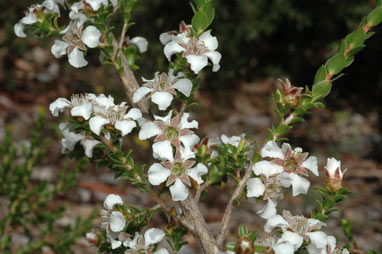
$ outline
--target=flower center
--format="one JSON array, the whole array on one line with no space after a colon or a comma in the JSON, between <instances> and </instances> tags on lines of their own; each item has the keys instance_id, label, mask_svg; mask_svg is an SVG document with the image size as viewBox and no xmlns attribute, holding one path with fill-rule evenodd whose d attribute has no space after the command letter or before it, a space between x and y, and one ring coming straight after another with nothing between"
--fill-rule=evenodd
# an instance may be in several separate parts
<instances>
[{"instance_id":1,"label":"flower center","mask_svg":"<svg viewBox=\"0 0 382 254\"><path fill-rule=\"evenodd\" d=\"M183 55L183 56L192 55L202 55L210 50L205 46L204 42L194 37L192 38L191 38L187 45L186 50Z\"/></svg>"},{"instance_id":2,"label":"flower center","mask_svg":"<svg viewBox=\"0 0 382 254\"><path fill-rule=\"evenodd\" d=\"M107 119L111 122L109 123L113 124L117 121L122 120L125 114L127 107L109 107L107 111Z\"/></svg>"},{"instance_id":3,"label":"flower center","mask_svg":"<svg viewBox=\"0 0 382 254\"><path fill-rule=\"evenodd\" d=\"M166 91L171 88L170 79L169 81L167 74L165 73L163 73L158 76L156 76L153 83L154 83L154 88L155 90Z\"/></svg>"},{"instance_id":4,"label":"flower center","mask_svg":"<svg viewBox=\"0 0 382 254\"><path fill-rule=\"evenodd\" d=\"M294 216L290 222L289 223L292 230L297 233L302 234L304 235L308 230L308 219L303 216Z\"/></svg>"},{"instance_id":5,"label":"flower center","mask_svg":"<svg viewBox=\"0 0 382 254\"><path fill-rule=\"evenodd\" d=\"M181 163L178 162L174 163L174 164L172 168L172 172L175 176L180 177L183 175L184 171L184 169Z\"/></svg>"},{"instance_id":6,"label":"flower center","mask_svg":"<svg viewBox=\"0 0 382 254\"><path fill-rule=\"evenodd\" d=\"M289 158L284 161L284 169L285 167L286 171L293 172L298 168L298 164L296 160L294 159L296 158Z\"/></svg>"},{"instance_id":7,"label":"flower center","mask_svg":"<svg viewBox=\"0 0 382 254\"><path fill-rule=\"evenodd\" d=\"M179 135L179 131L174 127L170 126L165 129L164 133L167 139L170 140L178 137Z\"/></svg>"},{"instance_id":8,"label":"flower center","mask_svg":"<svg viewBox=\"0 0 382 254\"><path fill-rule=\"evenodd\" d=\"M283 197L283 195L281 185L281 181L276 177L271 177L271 178L267 180L266 186L265 193L264 197L267 199L277 200L278 199L282 199Z\"/></svg>"}]
</instances>

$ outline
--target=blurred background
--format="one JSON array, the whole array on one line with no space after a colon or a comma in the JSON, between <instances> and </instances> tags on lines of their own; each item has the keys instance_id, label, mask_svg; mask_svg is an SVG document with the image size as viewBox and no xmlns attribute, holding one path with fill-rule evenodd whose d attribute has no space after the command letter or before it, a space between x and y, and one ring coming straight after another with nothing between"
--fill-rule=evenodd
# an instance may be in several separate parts
<instances>
[{"instance_id":1,"label":"blurred background","mask_svg":"<svg viewBox=\"0 0 382 254\"><path fill-rule=\"evenodd\" d=\"M273 104L270 95L278 87L277 78L288 77L295 86L311 85L317 68L336 52L341 39L357 27L361 20L375 5L376 0L323 0L319 1L277 0L216 0L216 15L211 28L219 43L218 51L222 53L221 70L216 73L205 70L202 87L196 96L199 106L193 110L193 117L199 121L199 136L239 135L244 132L262 142L265 138L266 130L274 121ZM345 217L352 223L355 236L361 250L373 249L382 251L382 72L382 30L381 25L375 29L376 34L366 42L366 48L357 55L353 64L344 71L346 75L335 82L332 92L326 99L326 109L316 110L306 123L298 124L289 135L292 145L302 147L318 157L321 176L328 156L343 160L343 168L350 168L345 175L345 185L354 192L342 205L341 213L334 214L335 219L329 221L326 232L335 235L341 244L346 243L337 218ZM112 94L118 103L125 99L121 82L116 71L108 66L103 66L99 60L100 52L96 50L89 50L87 57L89 64L86 68L76 69L69 65L66 57L57 59L49 52L55 38L42 39L29 37L25 39L17 38L13 32L13 27L23 15L27 7L37 2L30 0L0 0L0 141L4 136L4 128L9 127L19 144L27 141L35 118L41 112L46 113L45 135L51 139L47 156L41 165L35 169L33 185L46 178L54 179L58 170L64 166L70 166L75 162L61 155L59 124L60 120L51 116L47 106L58 97L68 97L72 94L88 92ZM142 55L136 77L152 78L155 71L167 71L168 64L163 54L163 47L158 40L160 33L177 29L181 19L190 24L192 12L188 1L170 0L140 0L134 13L136 24L129 31L130 37L143 36L149 41L148 51ZM68 223L79 214L86 217L94 210L99 209L107 193L118 193L125 197L125 202L147 207L152 203L149 198L125 183L114 180L112 172L104 168L97 168L89 165L79 178L77 187L70 192L61 194L54 200L70 207L65 215ZM237 233L236 225L246 222L251 230L261 227L263 221L255 214L262 206L249 199L234 213L229 240L234 240ZM208 197L201 205L202 211L208 212L207 221L213 231L218 229L220 218L228 198L220 195L218 190L211 189ZM281 207L308 215L314 206L314 197L292 199L287 194L284 202L280 202ZM136 138L128 138L128 147L134 147L137 160L149 164L145 156L151 149L148 143L141 142ZM73 253L95 253L95 248L89 246L83 238L73 248ZM197 246L190 237L190 246L183 249L183 253L198 253ZM167 221L163 214L153 218L158 227ZM314 178L312 184L318 184L324 178ZM285 205L294 203L294 209Z\"/></svg>"}]
</instances>

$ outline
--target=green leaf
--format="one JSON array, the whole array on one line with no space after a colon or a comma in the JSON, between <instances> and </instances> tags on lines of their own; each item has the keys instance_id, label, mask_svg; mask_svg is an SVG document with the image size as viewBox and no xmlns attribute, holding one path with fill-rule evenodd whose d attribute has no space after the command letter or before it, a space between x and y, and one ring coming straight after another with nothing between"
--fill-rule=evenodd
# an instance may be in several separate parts
<instances>
[{"instance_id":1,"label":"green leaf","mask_svg":"<svg viewBox=\"0 0 382 254\"><path fill-rule=\"evenodd\" d=\"M347 54L348 56L352 56L356 54L362 50L364 48L365 48L366 45L362 44L362 45L357 46L348 51ZM345 67L347 67L346 65Z\"/></svg>"},{"instance_id":2,"label":"green leaf","mask_svg":"<svg viewBox=\"0 0 382 254\"><path fill-rule=\"evenodd\" d=\"M379 7L375 9L367 16L367 23L371 25L371 26L375 26L382 22L382 7Z\"/></svg>"},{"instance_id":3,"label":"green leaf","mask_svg":"<svg viewBox=\"0 0 382 254\"><path fill-rule=\"evenodd\" d=\"M265 253L266 252L266 248L262 246L258 245L255 245L254 248L254 252L257 253L257 252L261 253Z\"/></svg>"},{"instance_id":4,"label":"green leaf","mask_svg":"<svg viewBox=\"0 0 382 254\"><path fill-rule=\"evenodd\" d=\"M313 94L314 97L323 98L327 96L330 92L331 88L331 81L325 80L322 81L314 85L313 86L312 90Z\"/></svg>"},{"instance_id":5,"label":"green leaf","mask_svg":"<svg viewBox=\"0 0 382 254\"><path fill-rule=\"evenodd\" d=\"M317 83L321 81L326 79L327 73L327 71L325 65L322 65L317 71L315 75L314 82L315 83Z\"/></svg>"},{"instance_id":6,"label":"green leaf","mask_svg":"<svg viewBox=\"0 0 382 254\"><path fill-rule=\"evenodd\" d=\"M211 24L214 18L215 13L214 6L214 2L213 0L209 0L201 9L201 11L203 11L207 18L208 23L207 27Z\"/></svg>"},{"instance_id":7,"label":"green leaf","mask_svg":"<svg viewBox=\"0 0 382 254\"><path fill-rule=\"evenodd\" d=\"M292 124L300 122L305 122L305 119L301 117L295 117L295 119L294 117L290 123Z\"/></svg>"},{"instance_id":8,"label":"green leaf","mask_svg":"<svg viewBox=\"0 0 382 254\"><path fill-rule=\"evenodd\" d=\"M206 0L194 0L194 1L197 6L197 7L201 8L206 2Z\"/></svg>"},{"instance_id":9,"label":"green leaf","mask_svg":"<svg viewBox=\"0 0 382 254\"><path fill-rule=\"evenodd\" d=\"M276 132L279 135L277 136L282 136L288 133L291 128L292 127L284 124L281 124L277 127Z\"/></svg>"},{"instance_id":10,"label":"green leaf","mask_svg":"<svg viewBox=\"0 0 382 254\"><path fill-rule=\"evenodd\" d=\"M235 251L236 247L236 243L234 242L228 242L226 245L227 250L231 251Z\"/></svg>"},{"instance_id":11,"label":"green leaf","mask_svg":"<svg viewBox=\"0 0 382 254\"><path fill-rule=\"evenodd\" d=\"M203 32L208 26L208 19L206 15L203 12L199 11L193 16L191 23L192 23L192 27L199 33Z\"/></svg>"},{"instance_id":12,"label":"green leaf","mask_svg":"<svg viewBox=\"0 0 382 254\"><path fill-rule=\"evenodd\" d=\"M326 67L330 75L334 75L338 73L344 68L346 60L343 54L337 53L339 54L337 54L329 59L326 63Z\"/></svg>"},{"instance_id":13,"label":"green leaf","mask_svg":"<svg viewBox=\"0 0 382 254\"><path fill-rule=\"evenodd\" d=\"M248 229L246 225L240 225L239 230L239 237L243 236L248 235Z\"/></svg>"},{"instance_id":14,"label":"green leaf","mask_svg":"<svg viewBox=\"0 0 382 254\"><path fill-rule=\"evenodd\" d=\"M362 44L365 40L365 34L363 30L364 29L359 29L355 31L346 36L345 40L346 44L346 48L350 48L349 47L353 48L358 46Z\"/></svg>"}]
</instances>

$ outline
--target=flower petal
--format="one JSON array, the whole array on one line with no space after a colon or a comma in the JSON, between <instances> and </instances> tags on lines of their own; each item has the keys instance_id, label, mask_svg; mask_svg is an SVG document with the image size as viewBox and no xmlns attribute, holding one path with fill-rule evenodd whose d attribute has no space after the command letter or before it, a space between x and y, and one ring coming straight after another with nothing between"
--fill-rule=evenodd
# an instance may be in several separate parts
<instances>
[{"instance_id":1,"label":"flower petal","mask_svg":"<svg viewBox=\"0 0 382 254\"><path fill-rule=\"evenodd\" d=\"M66 108L70 105L70 101L64 98L59 98L50 104L49 109L51 112L53 116L57 117L59 113L64 112Z\"/></svg>"},{"instance_id":2,"label":"flower petal","mask_svg":"<svg viewBox=\"0 0 382 254\"><path fill-rule=\"evenodd\" d=\"M185 78L183 78L178 80L174 83L173 87L179 91L187 97L189 97L191 93L192 89L192 83L189 79Z\"/></svg>"},{"instance_id":3,"label":"flower petal","mask_svg":"<svg viewBox=\"0 0 382 254\"><path fill-rule=\"evenodd\" d=\"M211 35L211 31L206 31L198 38L203 41L205 46L211 51L212 51L216 50L218 46L218 42L216 37Z\"/></svg>"},{"instance_id":4,"label":"flower petal","mask_svg":"<svg viewBox=\"0 0 382 254\"><path fill-rule=\"evenodd\" d=\"M173 54L185 51L185 48L184 48L177 43L172 41L165 45L164 49L164 53L169 62L171 61L171 57Z\"/></svg>"},{"instance_id":5,"label":"flower petal","mask_svg":"<svg viewBox=\"0 0 382 254\"><path fill-rule=\"evenodd\" d=\"M92 103L91 103L87 101L80 105L72 107L71 112L70 112L72 116L78 116L82 117L86 120L88 120L89 119L92 112Z\"/></svg>"},{"instance_id":6,"label":"flower petal","mask_svg":"<svg viewBox=\"0 0 382 254\"><path fill-rule=\"evenodd\" d=\"M136 45L140 53L143 53L147 51L148 42L147 41L144 37L137 36L137 37L132 38L129 42Z\"/></svg>"},{"instance_id":7,"label":"flower petal","mask_svg":"<svg viewBox=\"0 0 382 254\"><path fill-rule=\"evenodd\" d=\"M261 150L261 155L262 157L266 157L275 158L284 159L284 155L282 151L274 141L268 141L265 145Z\"/></svg>"},{"instance_id":8,"label":"flower petal","mask_svg":"<svg viewBox=\"0 0 382 254\"><path fill-rule=\"evenodd\" d=\"M92 158L93 152L94 147L101 142L99 141L88 137L81 140L81 143L84 148L85 152L85 154L88 158Z\"/></svg>"},{"instance_id":9,"label":"flower petal","mask_svg":"<svg viewBox=\"0 0 382 254\"><path fill-rule=\"evenodd\" d=\"M150 228L144 233L145 245L147 248L150 244L151 245L155 244L161 241L165 236L165 234L163 230L156 228Z\"/></svg>"},{"instance_id":10,"label":"flower petal","mask_svg":"<svg viewBox=\"0 0 382 254\"><path fill-rule=\"evenodd\" d=\"M195 153L192 150L193 147L199 142L200 138L195 134L190 134L192 135L187 135L179 137L180 142L184 145L182 146L181 147L181 158L184 160L186 160L190 158L194 158L195 157Z\"/></svg>"},{"instance_id":11,"label":"flower petal","mask_svg":"<svg viewBox=\"0 0 382 254\"><path fill-rule=\"evenodd\" d=\"M139 101L145 96L152 91L153 91L153 89L148 87L143 86L139 88L134 92L133 99L133 103L137 103Z\"/></svg>"},{"instance_id":12,"label":"flower petal","mask_svg":"<svg viewBox=\"0 0 382 254\"><path fill-rule=\"evenodd\" d=\"M274 163L272 163L268 161L260 161L255 164L252 169L256 175L263 175L267 178L268 178L273 175L279 174L280 173L284 171L283 167Z\"/></svg>"},{"instance_id":13,"label":"flower petal","mask_svg":"<svg viewBox=\"0 0 382 254\"><path fill-rule=\"evenodd\" d=\"M289 224L282 216L278 215L275 215L270 218L269 218L264 226L264 231L268 233L272 231L274 228L279 227L283 228L289 226Z\"/></svg>"},{"instance_id":14,"label":"flower petal","mask_svg":"<svg viewBox=\"0 0 382 254\"><path fill-rule=\"evenodd\" d=\"M101 37L101 32L94 26L87 26L85 30L83 32L81 38L84 43L90 48L94 48L98 46L100 37Z\"/></svg>"},{"instance_id":15,"label":"flower petal","mask_svg":"<svg viewBox=\"0 0 382 254\"><path fill-rule=\"evenodd\" d=\"M14 26L14 32L16 35L17 36L21 38L26 38L27 36L24 31L24 24L23 24L19 22L20 23L16 23Z\"/></svg>"},{"instance_id":16,"label":"flower petal","mask_svg":"<svg viewBox=\"0 0 382 254\"><path fill-rule=\"evenodd\" d=\"M187 61L191 66L191 70L196 74L198 74L204 67L208 65L208 60L207 56L203 55L202 56L196 55L190 55L186 56Z\"/></svg>"},{"instance_id":17,"label":"flower petal","mask_svg":"<svg viewBox=\"0 0 382 254\"><path fill-rule=\"evenodd\" d=\"M195 120L194 120L190 122L188 122L188 118L190 114L188 113L183 113L183 114L181 118L179 127L182 129L188 128L186 129L194 128L198 128L198 122Z\"/></svg>"},{"instance_id":18,"label":"flower petal","mask_svg":"<svg viewBox=\"0 0 382 254\"><path fill-rule=\"evenodd\" d=\"M164 160L174 161L173 154L173 150L171 144L171 142L167 140L163 141L161 141L157 142L152 145L153 151L153 157L157 159Z\"/></svg>"},{"instance_id":19,"label":"flower petal","mask_svg":"<svg viewBox=\"0 0 382 254\"><path fill-rule=\"evenodd\" d=\"M162 183L167 180L168 177L171 173L169 169L165 168L162 164L158 163L153 163L155 164L151 165L148 171L148 176L149 182L153 185L158 185Z\"/></svg>"},{"instance_id":20,"label":"flower petal","mask_svg":"<svg viewBox=\"0 0 382 254\"><path fill-rule=\"evenodd\" d=\"M151 97L151 98L154 103L158 105L160 111L161 110L166 110L171 103L173 99L173 95L168 92L155 92Z\"/></svg>"},{"instance_id":21,"label":"flower petal","mask_svg":"<svg viewBox=\"0 0 382 254\"><path fill-rule=\"evenodd\" d=\"M68 43L60 40L55 40L55 41L51 48L51 52L56 58L60 58L61 56L66 54L67 53L67 49L69 45Z\"/></svg>"},{"instance_id":22,"label":"flower petal","mask_svg":"<svg viewBox=\"0 0 382 254\"><path fill-rule=\"evenodd\" d=\"M121 131L121 133L122 137L130 133L136 126L136 125L135 121L129 120L124 120L122 121L116 121L114 126L115 126L116 129Z\"/></svg>"},{"instance_id":23,"label":"flower petal","mask_svg":"<svg viewBox=\"0 0 382 254\"><path fill-rule=\"evenodd\" d=\"M70 64L74 67L79 68L86 66L89 63L85 60L83 52L81 51L76 47L68 54L68 60Z\"/></svg>"},{"instance_id":24,"label":"flower petal","mask_svg":"<svg viewBox=\"0 0 382 254\"><path fill-rule=\"evenodd\" d=\"M164 122L162 123L170 124L172 115L172 112L174 111L170 110L168 114L166 116L162 117L155 115L154 114L154 119L157 120Z\"/></svg>"},{"instance_id":25,"label":"flower petal","mask_svg":"<svg viewBox=\"0 0 382 254\"><path fill-rule=\"evenodd\" d=\"M126 221L124 217L121 213L117 211L113 211L110 215L110 229L114 232L121 232L124 228L126 224Z\"/></svg>"},{"instance_id":26,"label":"flower petal","mask_svg":"<svg viewBox=\"0 0 382 254\"><path fill-rule=\"evenodd\" d=\"M173 201L182 201L186 199L188 195L188 191L186 187L180 179L176 179L175 183L169 188Z\"/></svg>"},{"instance_id":27,"label":"flower petal","mask_svg":"<svg viewBox=\"0 0 382 254\"><path fill-rule=\"evenodd\" d=\"M166 249L162 248L153 253L154 254L169 254L169 253Z\"/></svg>"},{"instance_id":28,"label":"flower petal","mask_svg":"<svg viewBox=\"0 0 382 254\"><path fill-rule=\"evenodd\" d=\"M317 157L313 156L309 156L301 165L301 167L307 168L309 170L314 174L317 176L319 175L317 161Z\"/></svg>"},{"instance_id":29,"label":"flower petal","mask_svg":"<svg viewBox=\"0 0 382 254\"><path fill-rule=\"evenodd\" d=\"M156 136L162 133L161 129L153 122L147 122L143 124L139 133L139 138L140 140L144 140L150 138L154 136Z\"/></svg>"},{"instance_id":30,"label":"flower petal","mask_svg":"<svg viewBox=\"0 0 382 254\"><path fill-rule=\"evenodd\" d=\"M265 219L269 219L276 215L277 212L276 207L276 203L274 202L270 199L269 198L266 206L265 206L259 211L257 213L259 216Z\"/></svg>"},{"instance_id":31,"label":"flower petal","mask_svg":"<svg viewBox=\"0 0 382 254\"><path fill-rule=\"evenodd\" d=\"M292 244L286 242L284 243L280 243L273 247L275 254L293 254L295 252L294 247Z\"/></svg>"},{"instance_id":32,"label":"flower petal","mask_svg":"<svg viewBox=\"0 0 382 254\"><path fill-rule=\"evenodd\" d=\"M104 118L100 116L93 116L89 121L89 126L92 132L93 131L96 135L100 135L102 129L104 125L109 123L110 122L109 120Z\"/></svg>"},{"instance_id":33,"label":"flower petal","mask_svg":"<svg viewBox=\"0 0 382 254\"><path fill-rule=\"evenodd\" d=\"M203 183L203 178L202 180L201 176L206 174L208 173L208 169L204 164L200 163L198 163L197 166L188 170L187 175L191 177L199 184Z\"/></svg>"},{"instance_id":34,"label":"flower petal","mask_svg":"<svg viewBox=\"0 0 382 254\"><path fill-rule=\"evenodd\" d=\"M134 108L130 109L128 113L123 117L126 118L130 118L134 120L136 120L142 117L142 115L141 111L137 108Z\"/></svg>"},{"instance_id":35,"label":"flower petal","mask_svg":"<svg viewBox=\"0 0 382 254\"><path fill-rule=\"evenodd\" d=\"M318 248L325 248L328 243L328 239L326 234L324 232L320 231L315 231L317 232L310 232L306 233L310 239L313 244Z\"/></svg>"},{"instance_id":36,"label":"flower petal","mask_svg":"<svg viewBox=\"0 0 382 254\"><path fill-rule=\"evenodd\" d=\"M295 251L302 245L304 238L297 233L288 231L285 231L282 236L278 241L278 243L287 242L293 245Z\"/></svg>"},{"instance_id":37,"label":"flower petal","mask_svg":"<svg viewBox=\"0 0 382 254\"><path fill-rule=\"evenodd\" d=\"M292 182L293 196L296 196L300 194L306 194L309 188L310 184L310 182L306 179L294 173L291 173L290 175L292 179Z\"/></svg>"},{"instance_id":38,"label":"flower petal","mask_svg":"<svg viewBox=\"0 0 382 254\"><path fill-rule=\"evenodd\" d=\"M220 53L216 51L212 51L210 52L206 52L204 55L208 57L212 62L213 63L213 67L212 71L215 72L217 72L220 68L220 67L219 63L222 57L221 53Z\"/></svg>"},{"instance_id":39,"label":"flower petal","mask_svg":"<svg viewBox=\"0 0 382 254\"><path fill-rule=\"evenodd\" d=\"M260 178L250 178L247 182L247 197L259 197L264 194L265 189L265 185L263 183Z\"/></svg>"},{"instance_id":40,"label":"flower petal","mask_svg":"<svg viewBox=\"0 0 382 254\"><path fill-rule=\"evenodd\" d=\"M119 195L115 194L109 194L106 198L103 204L104 206L107 210L112 210L116 204L124 205L122 204L124 204L121 197Z\"/></svg>"}]
</instances>

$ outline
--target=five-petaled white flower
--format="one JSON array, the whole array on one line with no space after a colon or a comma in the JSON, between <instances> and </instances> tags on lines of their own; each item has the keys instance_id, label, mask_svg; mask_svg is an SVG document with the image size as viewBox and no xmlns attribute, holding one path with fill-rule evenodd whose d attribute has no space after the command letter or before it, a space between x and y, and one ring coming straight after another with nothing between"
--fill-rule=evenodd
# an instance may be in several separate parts
<instances>
[{"instance_id":1,"label":"five-petaled white flower","mask_svg":"<svg viewBox=\"0 0 382 254\"><path fill-rule=\"evenodd\" d=\"M93 109L93 100L97 97L93 94L73 94L70 101L65 98L60 98L56 99L53 103L50 104L49 108L53 115L54 116L58 116L59 113L63 112L68 108L71 115L71 116L76 117L81 117L87 120L89 119Z\"/></svg>"},{"instance_id":2,"label":"five-petaled white flower","mask_svg":"<svg viewBox=\"0 0 382 254\"><path fill-rule=\"evenodd\" d=\"M144 37L138 36L137 37L133 37L131 40L128 36L126 39L124 43L124 46L129 46L131 44L135 45L140 53L143 53L147 51L148 42L147 41Z\"/></svg>"},{"instance_id":3,"label":"five-petaled white flower","mask_svg":"<svg viewBox=\"0 0 382 254\"><path fill-rule=\"evenodd\" d=\"M189 129L198 127L198 122L194 120L190 122L187 120L190 113L184 113L180 119L179 114L172 119L172 111L170 111L167 116L163 117L155 116L156 121L152 122L146 122L142 127L139 133L139 139L144 140L154 136L157 136L152 147L153 147L153 156L158 159L172 161L174 160L174 154L172 145L181 152L181 158L185 160L196 157L192 149L199 140L199 137L190 130Z\"/></svg>"},{"instance_id":4,"label":"five-petaled white flower","mask_svg":"<svg viewBox=\"0 0 382 254\"><path fill-rule=\"evenodd\" d=\"M284 143L280 149L274 141L268 141L261 151L262 158L263 157L275 158L271 161L260 161L254 165L254 172L258 175L262 174L269 178L269 176L277 174L283 174L284 183L287 185L287 178L292 186L293 192L293 196L296 196L300 194L306 194L311 183L306 179L298 175L308 176L308 170L310 170L313 174L318 176L317 158L313 156L308 157L308 153L303 153L301 148L295 148L294 151L288 143Z\"/></svg>"},{"instance_id":5,"label":"five-petaled white flower","mask_svg":"<svg viewBox=\"0 0 382 254\"><path fill-rule=\"evenodd\" d=\"M75 67L78 68L86 66L89 63L85 60L83 51L85 51L89 48L94 48L98 46L101 35L101 33L96 27L91 25L86 27L83 31L83 26L77 26L76 22L72 22L66 30L66 33L63 37L63 41L56 39L51 49L52 54L57 58L58 58L66 54L68 55L68 59L70 64Z\"/></svg>"},{"instance_id":6,"label":"five-petaled white flower","mask_svg":"<svg viewBox=\"0 0 382 254\"><path fill-rule=\"evenodd\" d=\"M142 78L145 83L142 87L138 88L135 92L133 98L133 103L137 103L139 101L145 96L150 93L151 101L157 104L160 110L166 110L171 103L173 99L173 95L177 95L175 89L182 93L187 97L189 97L192 89L192 83L189 79L185 78L184 74L180 72L175 76L173 75L173 71L171 68L168 74L156 72L153 80L148 80Z\"/></svg>"},{"instance_id":7,"label":"five-petaled white flower","mask_svg":"<svg viewBox=\"0 0 382 254\"><path fill-rule=\"evenodd\" d=\"M103 128L105 126L116 129L120 131L122 136L129 134L136 126L136 120L142 117L142 115L139 109L135 108L130 109L126 114L127 107L124 102L119 105L107 105L103 106L98 103L94 108L94 115L89 121L89 127L95 134L100 135ZM109 102L107 98L106 100L107 104ZM97 102L98 97L95 101Z\"/></svg>"},{"instance_id":8,"label":"five-petaled white flower","mask_svg":"<svg viewBox=\"0 0 382 254\"><path fill-rule=\"evenodd\" d=\"M322 226L326 226L326 224L318 220L314 219L309 219L303 216L292 216L290 212L286 210L283 211L283 216L277 215L273 216L269 218L264 226L264 231L269 233L275 228L280 228L283 232L282 236L277 242L277 244L284 244L285 254L291 254L301 247L304 241L309 242L318 248L325 248L328 244L328 236L324 232L315 230L320 230Z\"/></svg>"},{"instance_id":9,"label":"five-petaled white flower","mask_svg":"<svg viewBox=\"0 0 382 254\"><path fill-rule=\"evenodd\" d=\"M41 4L33 5L27 9L29 10L27 12L26 10L26 15L19 22L14 25L14 31L17 37L25 38L27 36L24 31L25 26L27 25L31 25L36 23L39 22L39 17L38 19L39 14L57 13L59 17L60 13L59 7L56 2L57 1L51 0L46 0L40 5Z\"/></svg>"},{"instance_id":10,"label":"five-petaled white flower","mask_svg":"<svg viewBox=\"0 0 382 254\"><path fill-rule=\"evenodd\" d=\"M115 194L109 194L105 200L103 205L106 210L102 209L100 210L101 218L101 228L105 229L107 233L107 239L111 244L113 249L119 248L122 244L119 240L115 240L119 235L121 231L125 228L126 223L126 219L120 211L115 210L115 206L124 204L120 196Z\"/></svg>"},{"instance_id":11,"label":"five-petaled white flower","mask_svg":"<svg viewBox=\"0 0 382 254\"><path fill-rule=\"evenodd\" d=\"M178 152L175 159L173 162L167 161L160 163L155 163L149 168L148 172L149 182L154 185L158 185L166 181L166 186L170 186L170 192L174 201L182 201L186 199L189 193L185 184L191 187L190 177L198 184L203 183L202 175L208 173L207 167L201 163L198 163L195 167L191 168L196 162L187 160L183 161L180 157Z\"/></svg>"},{"instance_id":12,"label":"five-petaled white flower","mask_svg":"<svg viewBox=\"0 0 382 254\"><path fill-rule=\"evenodd\" d=\"M182 57L186 58L187 62L191 65L191 70L196 74L206 66L208 65L208 59L210 59L213 65L213 70L214 72L218 71L220 67L219 63L221 59L221 54L216 51L218 44L217 38L211 35L210 31L207 31L200 35L198 38L191 35L189 31L188 26L185 25L181 26L181 33L177 34L172 32L161 34L160 39L163 44L165 44L164 53L169 62L173 54L183 52Z\"/></svg>"},{"instance_id":13,"label":"five-petaled white flower","mask_svg":"<svg viewBox=\"0 0 382 254\"><path fill-rule=\"evenodd\" d=\"M135 234L134 239L127 238L127 239L122 242L124 246L130 248L125 251L125 254L139 254L143 253L150 254L168 254L168 251L166 249L162 248L154 252L153 251L154 246L151 246L158 243L165 237L165 234L163 230L156 228L149 228L144 234L144 236L140 235L137 231Z\"/></svg>"}]
</instances>

